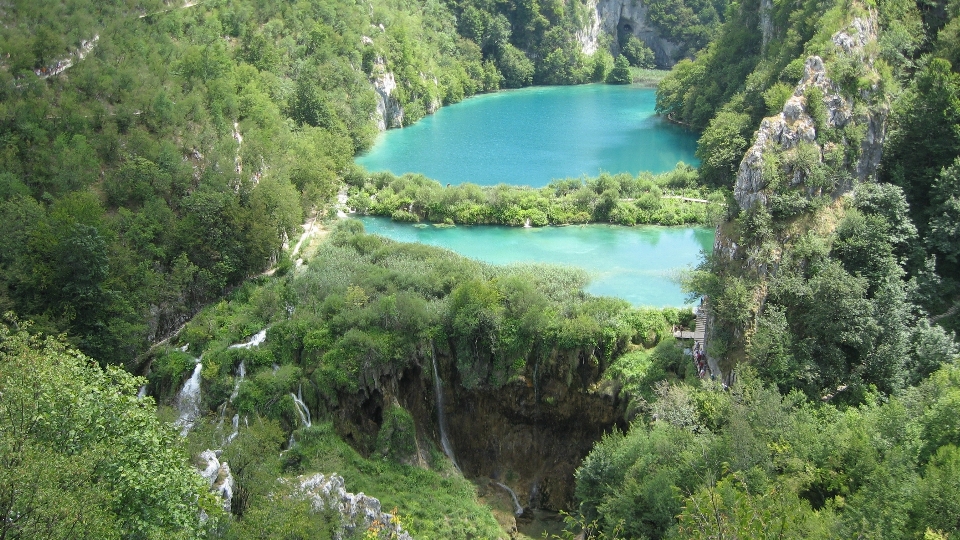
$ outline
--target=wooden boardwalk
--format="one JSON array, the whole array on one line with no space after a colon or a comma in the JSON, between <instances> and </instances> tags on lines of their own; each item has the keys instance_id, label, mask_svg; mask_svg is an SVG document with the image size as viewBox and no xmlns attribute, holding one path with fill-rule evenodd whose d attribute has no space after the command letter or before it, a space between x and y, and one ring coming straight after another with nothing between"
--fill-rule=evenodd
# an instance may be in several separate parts
<instances>
[{"instance_id":1,"label":"wooden boardwalk","mask_svg":"<svg viewBox=\"0 0 960 540\"><path fill-rule=\"evenodd\" d=\"M705 302L696 308L696 317L695 328L693 331L685 330L678 330L674 332L674 336L679 339L690 339L694 341L693 350L706 351L706 338L707 312ZM706 363L712 377L717 378L722 377L722 372L716 360L708 355L706 355Z\"/></svg>"},{"instance_id":2,"label":"wooden boardwalk","mask_svg":"<svg viewBox=\"0 0 960 540\"><path fill-rule=\"evenodd\" d=\"M707 322L706 311L701 303L697 311L697 314L695 328L693 335L695 349L699 345L699 350L705 350L705 330Z\"/></svg>"}]
</instances>

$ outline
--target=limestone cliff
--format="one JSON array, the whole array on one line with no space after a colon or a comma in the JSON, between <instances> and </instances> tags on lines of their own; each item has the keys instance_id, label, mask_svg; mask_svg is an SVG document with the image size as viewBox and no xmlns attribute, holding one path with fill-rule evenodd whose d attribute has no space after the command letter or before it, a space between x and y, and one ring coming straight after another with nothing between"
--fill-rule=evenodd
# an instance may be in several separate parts
<instances>
[{"instance_id":1,"label":"limestone cliff","mask_svg":"<svg viewBox=\"0 0 960 540\"><path fill-rule=\"evenodd\" d=\"M760 29L762 36L762 50L767 51L767 46L772 38L774 29L772 16L773 8L773 0L761 0L760 5Z\"/></svg>"},{"instance_id":2,"label":"limestone cliff","mask_svg":"<svg viewBox=\"0 0 960 540\"><path fill-rule=\"evenodd\" d=\"M655 53L655 61L658 67L669 68L679 60L676 56L681 46L664 38L647 20L647 7L642 0L588 0L589 15L590 19L583 29L576 34L584 53L591 54L600 48L605 35L610 37L611 52L618 55L620 39L631 34L642 40Z\"/></svg>"},{"instance_id":3,"label":"limestone cliff","mask_svg":"<svg viewBox=\"0 0 960 540\"><path fill-rule=\"evenodd\" d=\"M730 371L753 333L752 325L766 301L767 284L794 240L812 228L825 237L842 216L844 206L838 199L851 191L856 183L871 180L875 175L881 157L889 106L874 65L878 32L876 13L866 12L832 35L826 57L811 56L806 59L801 79L779 113L763 120L738 169L734 187L734 196L741 210L748 211L759 204L779 221L782 230L772 244L759 244L744 236L737 222L731 221L718 226L714 249L715 271L735 278L744 277L755 283L746 312L737 315L747 321L746 325L734 325L728 321L717 322L712 313L707 322L708 354L724 356L715 358L724 369L725 380L729 382ZM721 347L710 347L711 337L725 344Z\"/></svg>"},{"instance_id":4,"label":"limestone cliff","mask_svg":"<svg viewBox=\"0 0 960 540\"><path fill-rule=\"evenodd\" d=\"M355 538L358 533L365 532L364 538L374 537L380 539L412 540L410 534L403 530L394 516L382 511L380 500L362 493L355 494L346 491L344 479L336 473L328 476L319 473L311 476L300 476L294 482L294 496L309 502L314 512L322 512L331 508L338 512L342 520L338 529L333 536L336 540L347 538Z\"/></svg>"},{"instance_id":5,"label":"limestone cliff","mask_svg":"<svg viewBox=\"0 0 960 540\"><path fill-rule=\"evenodd\" d=\"M376 451L372 444L384 422L384 410L399 404L414 419L416 439L408 445L410 454L399 459L404 463L427 467L439 452L446 453L444 437L457 466L465 477L501 483L513 490L522 509L574 510L574 472L597 440L617 426L624 430L624 404L614 383L601 380L600 365L592 351L556 352L550 360L528 366L524 374L500 386L481 385L470 389L463 388L452 350L438 345L436 356L438 374L443 383L439 396L434 383L430 349L423 351L418 364L400 373L383 373L373 385L359 394L343 395L333 412L338 418L335 424L341 436L364 454ZM445 415L446 428L438 421L438 405Z\"/></svg>"},{"instance_id":6,"label":"limestone cliff","mask_svg":"<svg viewBox=\"0 0 960 540\"><path fill-rule=\"evenodd\" d=\"M830 193L836 198L853 188L852 178L862 181L874 175L880 160L889 106L879 95L880 91L873 69L874 57L867 53L867 45L877 41L877 26L875 16L856 18L844 29L834 34L832 41L836 49L837 60L854 61L867 68L867 79L874 79L870 86L852 95L830 78L825 61L818 56L810 56L805 63L803 77L779 114L763 120L752 145L740 164L734 189L735 198L743 210L758 203L766 205L776 192L805 186L810 175L810 164L798 164L796 157L802 142L814 147L817 164L824 164L832 151L848 146L853 147L838 166L851 174L832 186L806 186L808 196ZM821 130L845 130L843 134L831 141L817 132ZM819 109L824 111L824 125L818 126L814 116ZM782 173L789 181L784 185L775 181ZM822 104L807 103L813 96L821 100ZM847 134L863 135L859 141Z\"/></svg>"},{"instance_id":7,"label":"limestone cliff","mask_svg":"<svg viewBox=\"0 0 960 540\"><path fill-rule=\"evenodd\" d=\"M403 123L404 111L397 99L393 94L397 86L394 74L387 70L383 58L376 58L371 76L371 81L377 96L376 113L375 113L378 129L382 131L391 128L402 127Z\"/></svg>"}]
</instances>

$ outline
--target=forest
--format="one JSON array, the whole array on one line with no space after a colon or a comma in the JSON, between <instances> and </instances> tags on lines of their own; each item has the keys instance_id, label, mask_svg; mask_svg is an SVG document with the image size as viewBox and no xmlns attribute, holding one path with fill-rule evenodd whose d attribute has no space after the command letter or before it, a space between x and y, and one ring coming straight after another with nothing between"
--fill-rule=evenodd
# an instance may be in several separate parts
<instances>
[{"instance_id":1,"label":"forest","mask_svg":"<svg viewBox=\"0 0 960 540\"><path fill-rule=\"evenodd\" d=\"M556 180L545 188L457 186L449 189L419 175L368 174L352 158L372 144L390 102L403 109L401 126L475 94L530 85L630 82L630 69L654 67L653 51L632 34L601 35L597 52L585 53L582 35L597 4L582 0L343 0L163 2L158 0L0 2L0 406L0 538L524 538L534 509L566 513L566 526L541 527L535 535L553 538L948 538L960 536L960 346L960 7L949 0L802 0L797 2L658 0L645 1L646 25L678 44L672 70L657 87L657 113L700 132L697 169L680 164L673 172ZM400 244L364 233L359 222L335 219L337 192L358 212L444 224L704 224L718 228L717 249L683 279L691 301L705 297L707 348L719 376L701 378L672 330L697 324L690 309L651 309L584 293L587 276L569 268L533 265L494 267L426 246ZM347 491L375 496L383 514L366 524L315 502L305 486L315 473L340 475ZM295 253L304 223L320 224L323 234ZM202 455L213 448L222 467L208 477ZM180 396L193 380L197 399L187 411ZM479 432L498 437L497 446L481 446ZM381 94L387 73L396 83L388 97Z\"/></svg>"}]
</instances>

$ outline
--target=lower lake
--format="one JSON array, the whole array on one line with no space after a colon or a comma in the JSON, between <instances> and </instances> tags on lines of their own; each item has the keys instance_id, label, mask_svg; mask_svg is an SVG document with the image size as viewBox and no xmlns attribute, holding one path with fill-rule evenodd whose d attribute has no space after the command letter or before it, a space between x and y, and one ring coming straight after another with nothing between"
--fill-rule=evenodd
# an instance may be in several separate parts
<instances>
[{"instance_id":1,"label":"lower lake","mask_svg":"<svg viewBox=\"0 0 960 540\"><path fill-rule=\"evenodd\" d=\"M663 172L673 169L679 161L698 166L695 154L698 133L669 123L655 114L655 90L636 86L592 84L575 86L535 87L476 96L457 104L443 107L435 113L406 128L389 130L381 134L370 151L355 160L370 171L389 171L395 174L419 173L444 183L458 184L468 182L484 185L503 183L538 187L546 185L553 179L597 175L601 172L637 174L642 171Z\"/></svg>"},{"instance_id":2,"label":"lower lake","mask_svg":"<svg viewBox=\"0 0 960 540\"><path fill-rule=\"evenodd\" d=\"M496 264L534 262L569 265L584 269L591 275L591 282L586 289L591 294L622 298L637 306L683 306L685 298L676 279L681 271L692 268L699 262L702 252L712 252L715 231L709 228L595 225L533 228L486 226L437 227L393 222L389 218L360 217L367 232L403 242L417 242L446 248L470 258Z\"/></svg>"}]
</instances>

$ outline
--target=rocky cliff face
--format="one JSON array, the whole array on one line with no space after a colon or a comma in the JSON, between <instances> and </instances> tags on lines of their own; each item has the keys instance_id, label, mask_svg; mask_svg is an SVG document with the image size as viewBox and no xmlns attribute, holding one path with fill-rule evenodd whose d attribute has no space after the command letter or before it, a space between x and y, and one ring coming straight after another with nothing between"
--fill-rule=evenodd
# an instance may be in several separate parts
<instances>
[{"instance_id":1,"label":"rocky cliff face","mask_svg":"<svg viewBox=\"0 0 960 540\"><path fill-rule=\"evenodd\" d=\"M847 158L843 165L857 180L862 181L874 175L881 157L887 116L889 109L885 102L874 103L869 107L857 104L870 103L879 91L877 83L855 95L848 94L835 82L830 79L824 60L817 56L811 56L806 60L803 77L779 114L763 120L752 147L748 150L739 167L734 190L735 197L741 208L746 209L758 203L766 205L775 189L804 187L809 170L795 165L795 160L782 158L778 156L790 157L803 142L815 146L819 163L823 163L827 154L840 145L858 145L854 152L856 159ZM867 44L877 40L877 26L875 17L855 18L847 28L835 34L832 40L837 50L837 57L848 56L872 71L874 59L867 51ZM812 112L816 109L824 110L826 124L819 129L860 128L864 134L861 141L845 138L838 142L818 142L817 124ZM852 182L844 181L833 187L831 194L836 198L853 188ZM772 184L771 172L782 172L789 180L789 186L777 186ZM822 99L822 108L808 102L811 88L816 88ZM771 171L768 164L773 161L781 163L781 171ZM822 191L812 188L808 190L807 196L820 195Z\"/></svg>"},{"instance_id":2,"label":"rocky cliff face","mask_svg":"<svg viewBox=\"0 0 960 540\"><path fill-rule=\"evenodd\" d=\"M536 385L527 377L496 389L480 388L469 391L450 389L444 395L450 439L461 470L467 478L488 478L506 485L515 493L521 507L526 509L569 510L574 508L574 472L597 440L623 420L623 409L612 383L597 385L598 373L587 360L574 359L578 365L572 384L554 375Z\"/></svg>"},{"instance_id":3,"label":"rocky cliff face","mask_svg":"<svg viewBox=\"0 0 960 540\"><path fill-rule=\"evenodd\" d=\"M390 128L402 128L404 112L398 101L392 94L397 86L393 72L387 71L382 58L378 58L374 65L371 80L377 96L376 119L379 131L383 131Z\"/></svg>"},{"instance_id":4,"label":"rocky cliff face","mask_svg":"<svg viewBox=\"0 0 960 540\"><path fill-rule=\"evenodd\" d=\"M610 36L612 53L619 53L619 39L632 34L642 40L655 54L655 60L658 67L669 68L677 62L676 54L680 46L660 36L656 29L647 22L647 6L640 0L589 0L590 21L577 35L583 51L587 54L593 54L600 46L603 35Z\"/></svg>"},{"instance_id":5,"label":"rocky cliff face","mask_svg":"<svg viewBox=\"0 0 960 540\"><path fill-rule=\"evenodd\" d=\"M440 396L436 391L428 350L417 365L399 374L383 374L374 388L363 394L344 396L336 411L340 418L335 424L342 437L366 455L376 451L373 442L383 422L383 410L398 404L413 417L416 434L409 453L400 461L415 466L427 466L443 447L437 412L438 398L445 414L449 444L457 466L466 478L500 483L512 490L524 512L534 509L569 510L574 508L574 471L598 439L618 425L623 430L624 405L614 383L601 381L600 367L589 352L577 351L558 354L549 363L551 367L528 367L524 375L498 388L483 386L469 390L461 386L454 359L442 351L437 354L438 373L443 383Z\"/></svg>"},{"instance_id":6,"label":"rocky cliff face","mask_svg":"<svg viewBox=\"0 0 960 540\"><path fill-rule=\"evenodd\" d=\"M855 19L832 37L834 52L826 61L817 55L806 58L803 76L779 113L762 121L753 143L738 168L733 194L741 209L746 210L758 204L775 211L774 201L786 193L798 199L830 196L835 200L852 190L854 184L874 178L881 157L889 106L883 94L874 65L878 29L875 12ZM777 239L778 248L768 253L741 236L738 226L729 222L718 226L714 249L717 265L723 272L738 276L753 276L759 284L753 292L751 309L755 312L762 308L766 298L766 282L778 267L783 253L789 249L797 231L787 232ZM748 323L746 328L726 328L731 350L747 342L752 331ZM712 316L707 319L708 355L711 351L708 338L715 333L715 320ZM834 204L822 209L820 213L842 212L842 204ZM725 369L724 380L729 383L731 365L718 360ZM846 85L831 79L831 72L847 77ZM822 227L829 227L838 220L835 215L821 223ZM831 70L833 63L840 64L844 69ZM818 171L821 177L815 178L812 171ZM856 76L850 78L851 65Z\"/></svg>"},{"instance_id":7,"label":"rocky cliff face","mask_svg":"<svg viewBox=\"0 0 960 540\"><path fill-rule=\"evenodd\" d=\"M766 51L768 43L772 37L774 28L772 18L773 4L773 0L761 0L760 5L760 29L762 36L762 50Z\"/></svg>"}]
</instances>

